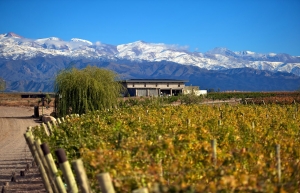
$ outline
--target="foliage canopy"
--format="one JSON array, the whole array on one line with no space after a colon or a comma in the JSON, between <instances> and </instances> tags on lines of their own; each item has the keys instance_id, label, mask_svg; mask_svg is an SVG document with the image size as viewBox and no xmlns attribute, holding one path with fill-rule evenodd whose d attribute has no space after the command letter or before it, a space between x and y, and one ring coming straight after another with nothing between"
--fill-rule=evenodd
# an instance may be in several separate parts
<instances>
[{"instance_id":1,"label":"foliage canopy","mask_svg":"<svg viewBox=\"0 0 300 193\"><path fill-rule=\"evenodd\" d=\"M70 69L61 71L57 76L55 80L55 91L57 95L56 99L57 111L57 116L64 116L70 113L76 113L81 114L85 113L89 111L99 110L111 107L117 103L117 99L120 93L122 86L117 80L118 77L117 74L109 70L91 66L87 66L86 68L80 70L75 68Z\"/></svg>"}]
</instances>

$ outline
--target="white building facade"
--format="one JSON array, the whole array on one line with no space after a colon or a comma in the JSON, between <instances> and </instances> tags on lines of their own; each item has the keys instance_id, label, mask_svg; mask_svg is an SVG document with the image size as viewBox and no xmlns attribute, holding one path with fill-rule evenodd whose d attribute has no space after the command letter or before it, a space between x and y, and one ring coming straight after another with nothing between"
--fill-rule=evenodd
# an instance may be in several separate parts
<instances>
[{"instance_id":1,"label":"white building facade","mask_svg":"<svg viewBox=\"0 0 300 193\"><path fill-rule=\"evenodd\" d=\"M125 90L124 96L129 96L127 95L134 96L170 96L182 94L185 86L186 80L165 79L128 79L130 80L126 80L122 81L122 85L126 88Z\"/></svg>"}]
</instances>

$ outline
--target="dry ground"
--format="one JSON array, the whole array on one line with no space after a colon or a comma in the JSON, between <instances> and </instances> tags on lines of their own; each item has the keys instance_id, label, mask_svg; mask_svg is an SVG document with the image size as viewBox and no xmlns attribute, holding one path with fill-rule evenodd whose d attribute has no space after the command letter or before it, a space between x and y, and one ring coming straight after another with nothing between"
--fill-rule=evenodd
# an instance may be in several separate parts
<instances>
[{"instance_id":1,"label":"dry ground","mask_svg":"<svg viewBox=\"0 0 300 193\"><path fill-rule=\"evenodd\" d=\"M20 193L23 192L46 192L39 173L37 167L32 167L32 162L33 158L26 143L25 139L23 134L25 133L28 126L34 126L40 124L37 119L33 118L32 116L34 113L34 108L29 106L19 106L19 104L14 106L3 106L2 107L0 103L0 191L1 193L4 186L5 190L5 193L16 192ZM26 176L20 176L20 171L24 171L28 163L31 167L29 172L24 175ZM14 171L16 175L17 182L11 182L11 178Z\"/></svg>"}]
</instances>

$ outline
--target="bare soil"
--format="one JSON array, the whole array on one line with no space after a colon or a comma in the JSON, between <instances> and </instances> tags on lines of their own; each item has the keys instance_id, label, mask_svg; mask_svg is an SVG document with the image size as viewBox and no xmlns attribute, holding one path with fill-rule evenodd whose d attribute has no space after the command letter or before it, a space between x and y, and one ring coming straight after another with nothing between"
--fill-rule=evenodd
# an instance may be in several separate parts
<instances>
[{"instance_id":1,"label":"bare soil","mask_svg":"<svg viewBox=\"0 0 300 193\"><path fill-rule=\"evenodd\" d=\"M0 192L11 193L32 192L46 192L40 175L37 166L32 166L33 158L25 141L24 134L26 131L27 127L36 125L40 124L38 119L33 117L34 111L34 107L26 106L0 106ZM25 176L21 176L21 171L24 171L28 163L31 169L25 173ZM12 174L15 172L16 182L11 182Z\"/></svg>"}]
</instances>

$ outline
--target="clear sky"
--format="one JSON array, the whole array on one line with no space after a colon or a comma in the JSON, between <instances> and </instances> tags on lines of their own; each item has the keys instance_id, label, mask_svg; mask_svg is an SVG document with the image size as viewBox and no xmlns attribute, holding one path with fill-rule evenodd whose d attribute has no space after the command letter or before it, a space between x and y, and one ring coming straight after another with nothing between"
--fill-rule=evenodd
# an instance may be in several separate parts
<instances>
[{"instance_id":1,"label":"clear sky","mask_svg":"<svg viewBox=\"0 0 300 193\"><path fill-rule=\"evenodd\" d=\"M300 0L173 0L48 0L0 0L0 34L13 32L27 38L35 38L58 37L68 42L72 38L79 38L88 40L94 43L98 41L109 44L116 45L142 40L146 42L171 44L186 47L191 51L205 52L216 47L225 47L233 51L242 51L246 50L263 53L286 53L296 56L300 56Z\"/></svg>"}]
</instances>

